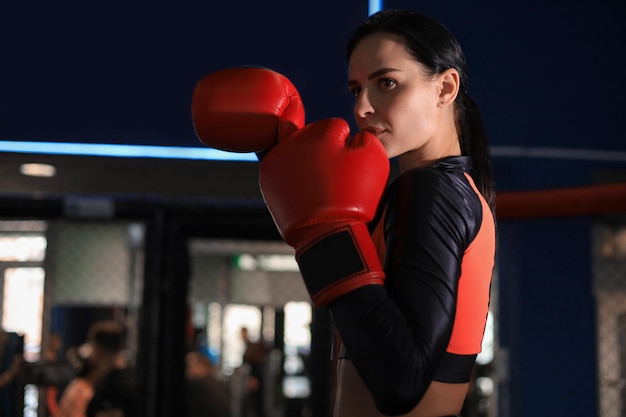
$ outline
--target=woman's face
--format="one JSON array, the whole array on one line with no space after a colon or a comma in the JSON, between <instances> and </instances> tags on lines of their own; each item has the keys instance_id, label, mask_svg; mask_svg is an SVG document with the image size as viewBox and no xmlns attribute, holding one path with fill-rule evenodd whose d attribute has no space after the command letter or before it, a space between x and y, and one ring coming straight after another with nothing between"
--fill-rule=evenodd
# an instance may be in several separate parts
<instances>
[{"instance_id":1,"label":"woman's face","mask_svg":"<svg viewBox=\"0 0 626 417\"><path fill-rule=\"evenodd\" d=\"M355 97L354 114L357 125L361 131L373 132L383 144L390 159L411 151L414 159L426 160L431 152L431 144L438 134L442 118L441 87L437 77L429 77L422 67L407 50L401 37L387 33L375 33L364 38L356 45L349 59L349 87Z\"/></svg>"}]
</instances>

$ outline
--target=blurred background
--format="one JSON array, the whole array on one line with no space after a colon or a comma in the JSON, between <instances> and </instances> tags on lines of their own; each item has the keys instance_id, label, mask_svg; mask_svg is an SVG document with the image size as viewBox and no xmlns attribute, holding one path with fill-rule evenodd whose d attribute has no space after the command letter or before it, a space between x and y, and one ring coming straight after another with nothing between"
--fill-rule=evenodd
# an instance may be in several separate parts
<instances>
[{"instance_id":1,"label":"blurred background","mask_svg":"<svg viewBox=\"0 0 626 417\"><path fill-rule=\"evenodd\" d=\"M344 44L352 29L369 14L381 8L412 8L438 18L457 36L467 55L471 93L481 107L489 132L498 192L498 250L489 323L463 417L626 417L626 104L624 3L613 1L409 1L323 0L309 4L285 0L218 2L184 1L161 5L114 0L102 3L21 1L0 3L0 273L0 416L54 416L59 397L77 370L71 354L85 344L89 327L99 320L116 320L127 328L124 356L131 368L141 416L194 415L190 407L199 396L223 407L200 414L251 417L331 416L334 386L333 331L327 311L312 308L289 248L282 243L258 191L255 157L202 148L194 133L189 111L194 83L208 73L226 67L248 65L269 67L289 77L303 96L307 122L337 116L352 121ZM14 355L23 355L23 362L12 367ZM201 385L189 383L195 376L205 378Z\"/></svg>"}]
</instances>

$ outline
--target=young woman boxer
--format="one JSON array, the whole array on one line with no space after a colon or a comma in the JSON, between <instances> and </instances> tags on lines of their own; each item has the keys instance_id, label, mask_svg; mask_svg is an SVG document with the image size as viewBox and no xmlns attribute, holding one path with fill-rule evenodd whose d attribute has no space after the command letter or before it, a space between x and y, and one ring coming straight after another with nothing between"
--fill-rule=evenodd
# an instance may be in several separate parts
<instances>
[{"instance_id":1,"label":"young woman boxer","mask_svg":"<svg viewBox=\"0 0 626 417\"><path fill-rule=\"evenodd\" d=\"M335 118L304 124L304 105L295 87L285 76L264 68L230 68L210 74L198 82L192 100L192 116L197 135L204 144L233 152L256 152L259 157L259 183L263 197L283 240L294 248L301 274L315 306L329 308L342 342L338 366L335 417L377 417L383 415L404 415L414 417L440 417L458 414L463 406L476 356L480 352L489 306L490 289L495 253L494 188L486 136L480 112L468 92L465 57L457 41L446 28L433 19L413 11L384 10L369 17L356 30L348 44L349 87L355 97L354 114L360 132L351 137L347 121ZM401 173L388 185L389 159L396 159Z\"/></svg>"}]
</instances>

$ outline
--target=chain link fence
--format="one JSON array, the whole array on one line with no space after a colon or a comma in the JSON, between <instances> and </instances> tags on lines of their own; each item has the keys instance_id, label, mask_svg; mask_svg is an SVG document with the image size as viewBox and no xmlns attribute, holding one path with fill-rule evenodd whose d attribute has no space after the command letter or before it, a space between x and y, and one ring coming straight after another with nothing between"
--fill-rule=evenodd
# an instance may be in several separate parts
<instances>
[{"instance_id":1,"label":"chain link fence","mask_svg":"<svg viewBox=\"0 0 626 417\"><path fill-rule=\"evenodd\" d=\"M593 280L597 312L598 389L599 409L600 417L626 417L626 222L597 222L593 228Z\"/></svg>"}]
</instances>

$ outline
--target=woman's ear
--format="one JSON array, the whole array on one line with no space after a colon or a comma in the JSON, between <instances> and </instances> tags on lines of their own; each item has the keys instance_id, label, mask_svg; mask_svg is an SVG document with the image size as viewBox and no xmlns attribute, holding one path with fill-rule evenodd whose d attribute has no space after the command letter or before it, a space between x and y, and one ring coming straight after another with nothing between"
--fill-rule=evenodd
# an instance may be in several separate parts
<instances>
[{"instance_id":1,"label":"woman's ear","mask_svg":"<svg viewBox=\"0 0 626 417\"><path fill-rule=\"evenodd\" d=\"M438 78L439 84L439 104L443 106L454 102L458 94L460 86L460 78L459 74L457 70L453 68L449 68L440 74Z\"/></svg>"}]
</instances>

